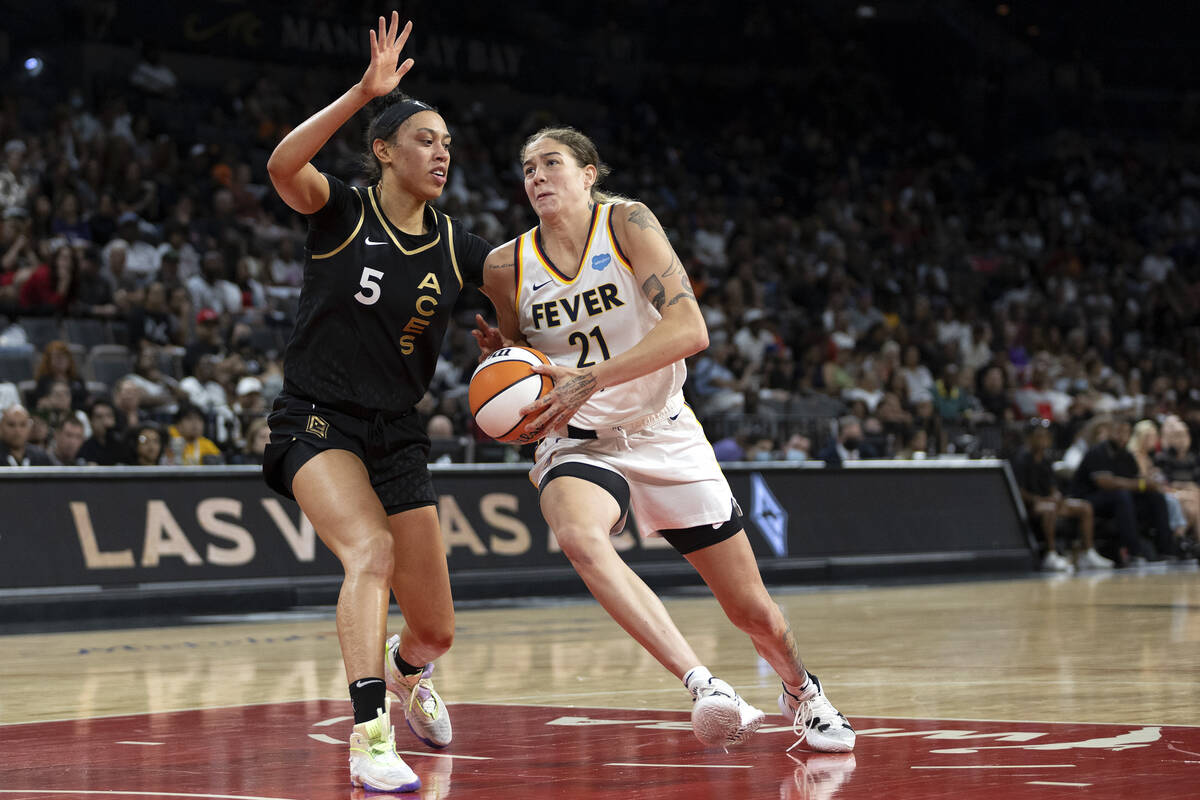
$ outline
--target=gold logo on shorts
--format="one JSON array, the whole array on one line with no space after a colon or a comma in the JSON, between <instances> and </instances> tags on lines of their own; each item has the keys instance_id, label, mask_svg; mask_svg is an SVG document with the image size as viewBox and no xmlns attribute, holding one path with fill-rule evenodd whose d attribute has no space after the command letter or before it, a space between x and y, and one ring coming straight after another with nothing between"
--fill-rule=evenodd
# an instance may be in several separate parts
<instances>
[{"instance_id":1,"label":"gold logo on shorts","mask_svg":"<svg viewBox=\"0 0 1200 800\"><path fill-rule=\"evenodd\" d=\"M323 439L326 439L329 426L328 422L316 415L309 415L305 431Z\"/></svg>"}]
</instances>

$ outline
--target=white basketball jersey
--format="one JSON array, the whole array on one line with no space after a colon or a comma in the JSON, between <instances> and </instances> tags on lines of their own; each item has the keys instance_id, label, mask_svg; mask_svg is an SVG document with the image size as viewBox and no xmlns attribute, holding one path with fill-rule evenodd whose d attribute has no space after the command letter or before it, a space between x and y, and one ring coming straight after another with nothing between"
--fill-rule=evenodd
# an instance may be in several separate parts
<instances>
[{"instance_id":1,"label":"white basketball jersey","mask_svg":"<svg viewBox=\"0 0 1200 800\"><path fill-rule=\"evenodd\" d=\"M517 306L520 328L528 343L559 365L586 368L623 353L639 343L661 318L643 293L629 263L615 239L611 223L612 204L595 204L588 238L580 265L552 265L541 246L539 228L519 236L516 246ZM686 375L685 364L681 359L647 375L596 392L570 420L575 427L594 429L627 424L664 409L681 391Z\"/></svg>"}]
</instances>

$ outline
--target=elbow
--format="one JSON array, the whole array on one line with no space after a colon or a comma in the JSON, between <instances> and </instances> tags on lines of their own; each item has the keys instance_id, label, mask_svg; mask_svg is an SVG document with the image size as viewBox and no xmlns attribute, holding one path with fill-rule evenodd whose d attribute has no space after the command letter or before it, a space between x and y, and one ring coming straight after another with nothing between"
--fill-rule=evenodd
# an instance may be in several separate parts
<instances>
[{"instance_id":1,"label":"elbow","mask_svg":"<svg viewBox=\"0 0 1200 800\"><path fill-rule=\"evenodd\" d=\"M286 159L280 156L278 147L270 156L266 165L268 174L273 184L276 184L281 178L285 178L295 172L293 168L285 163Z\"/></svg>"},{"instance_id":2,"label":"elbow","mask_svg":"<svg viewBox=\"0 0 1200 800\"><path fill-rule=\"evenodd\" d=\"M688 357L703 351L709 347L709 337L706 325L702 324L693 328L688 337L686 351L683 357Z\"/></svg>"}]
</instances>

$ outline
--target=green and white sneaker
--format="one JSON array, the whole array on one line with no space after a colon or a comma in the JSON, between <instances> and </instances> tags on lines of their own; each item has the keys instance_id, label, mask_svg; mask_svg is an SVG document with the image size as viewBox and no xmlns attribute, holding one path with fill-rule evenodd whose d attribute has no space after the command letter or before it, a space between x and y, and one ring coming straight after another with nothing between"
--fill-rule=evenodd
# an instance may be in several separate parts
<instances>
[{"instance_id":1,"label":"green and white sneaker","mask_svg":"<svg viewBox=\"0 0 1200 800\"><path fill-rule=\"evenodd\" d=\"M349 756L350 775L352 785L380 792L412 792L421 788L421 780L395 751L394 730L390 721L390 700L387 708L383 709L375 719L355 725L349 740L350 751Z\"/></svg>"},{"instance_id":2,"label":"green and white sneaker","mask_svg":"<svg viewBox=\"0 0 1200 800\"><path fill-rule=\"evenodd\" d=\"M404 706L406 723L415 736L427 745L436 748L444 748L452 742L452 728L447 709L433 686L431 677L434 667L433 663L427 664L421 672L413 676L405 676L400 673L395 660L400 644L400 637L397 633L388 639L385 646L384 667L387 689L396 695Z\"/></svg>"}]
</instances>

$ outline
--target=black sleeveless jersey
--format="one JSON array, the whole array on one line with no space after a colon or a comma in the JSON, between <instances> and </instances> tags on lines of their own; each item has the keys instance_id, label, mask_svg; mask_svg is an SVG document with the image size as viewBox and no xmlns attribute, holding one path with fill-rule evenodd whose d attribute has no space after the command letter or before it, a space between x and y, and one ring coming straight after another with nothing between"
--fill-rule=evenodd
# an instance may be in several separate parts
<instances>
[{"instance_id":1,"label":"black sleeveless jersey","mask_svg":"<svg viewBox=\"0 0 1200 800\"><path fill-rule=\"evenodd\" d=\"M305 269L295 328L284 355L284 392L355 414L377 411L400 414L411 409L424 394L432 378L451 312L464 283L481 284L483 263L491 246L427 204L426 209L427 234L409 235L396 228L383 214L377 187L356 188L326 174L331 191L327 205L309 217Z\"/></svg>"}]
</instances>

